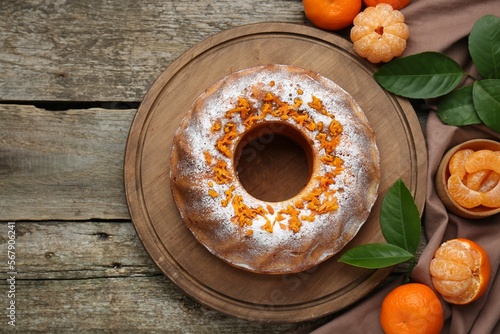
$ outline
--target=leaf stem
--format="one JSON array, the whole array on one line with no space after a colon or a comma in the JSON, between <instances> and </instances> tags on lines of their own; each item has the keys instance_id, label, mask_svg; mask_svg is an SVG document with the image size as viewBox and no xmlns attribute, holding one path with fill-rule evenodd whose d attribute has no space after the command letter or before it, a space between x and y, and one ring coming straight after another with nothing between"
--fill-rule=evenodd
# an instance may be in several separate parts
<instances>
[{"instance_id":1,"label":"leaf stem","mask_svg":"<svg viewBox=\"0 0 500 334\"><path fill-rule=\"evenodd\" d=\"M408 272L405 278L404 283L408 283L410 281L412 272L415 266L416 266L417 260L416 262L416 257L414 257L410 260L409 261L409 265Z\"/></svg>"},{"instance_id":2,"label":"leaf stem","mask_svg":"<svg viewBox=\"0 0 500 334\"><path fill-rule=\"evenodd\" d=\"M471 73L465 72L464 72L466 76L470 78L475 81L479 81L481 79L474 77Z\"/></svg>"}]
</instances>

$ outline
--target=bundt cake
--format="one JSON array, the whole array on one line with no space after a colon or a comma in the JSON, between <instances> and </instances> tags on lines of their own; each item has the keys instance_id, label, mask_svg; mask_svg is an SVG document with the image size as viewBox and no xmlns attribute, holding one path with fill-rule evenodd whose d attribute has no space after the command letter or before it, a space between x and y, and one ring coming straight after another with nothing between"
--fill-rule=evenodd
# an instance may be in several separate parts
<instances>
[{"instance_id":1,"label":"bundt cake","mask_svg":"<svg viewBox=\"0 0 500 334\"><path fill-rule=\"evenodd\" d=\"M361 109L351 96L332 81L314 72L286 65L269 64L237 71L220 80L198 97L182 121L173 139L170 175L172 193L183 221L198 241L216 256L233 266L253 272L267 274L279 274L299 272L315 266L338 252L353 238L366 220L377 197L380 178L379 155L374 133ZM286 136L298 143L307 154L310 167L309 183L295 196L284 201L268 202L252 197L239 182L236 167L245 145L257 137L263 131Z\"/></svg>"}]
</instances>

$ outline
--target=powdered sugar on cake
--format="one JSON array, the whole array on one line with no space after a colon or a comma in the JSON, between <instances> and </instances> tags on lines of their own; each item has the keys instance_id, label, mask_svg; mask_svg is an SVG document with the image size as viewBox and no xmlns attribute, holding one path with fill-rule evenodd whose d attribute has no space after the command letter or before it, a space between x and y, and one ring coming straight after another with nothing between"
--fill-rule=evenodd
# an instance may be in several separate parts
<instances>
[{"instance_id":1,"label":"powdered sugar on cake","mask_svg":"<svg viewBox=\"0 0 500 334\"><path fill-rule=\"evenodd\" d=\"M373 133L365 116L352 97L333 82L313 72L282 65L269 65L236 72L222 80L200 96L176 133L173 146L171 176L174 197L184 220L197 239L214 254L232 265L255 272L270 273L298 272L317 264L341 250L355 235L366 219L376 199L379 180L379 159ZM225 126L229 123L235 123L234 136L229 136L224 147L234 151L238 142L252 127L267 122L294 127L312 142L315 162L313 176L303 191L292 199L280 202L265 202L250 196L238 181L233 159L218 148L225 129L214 130L214 124ZM295 108L295 116L266 114L255 112L256 124L249 125L240 120L239 116L226 116L227 111L234 109L243 97L256 110L263 110L264 96L273 96L290 106L297 105L297 99L302 100L300 106ZM329 135L326 129L333 119L339 123L342 130L332 152L326 153L325 145L318 139ZM219 183L214 179L214 165L221 161L231 180ZM235 218L235 210L246 208L255 216L248 221L244 213L241 218ZM311 195L318 186L320 177L326 180L325 191L315 197ZM309 203L318 202L325 207L333 197L336 207L328 210L320 209ZM337 159L339 163L322 163L324 156ZM323 113L313 104L319 101L327 112ZM309 127L304 129L304 114ZM327 139L333 141L337 139L331 134ZM225 199L230 202L225 205L221 205ZM325 132L323 137L317 135Z\"/></svg>"}]
</instances>

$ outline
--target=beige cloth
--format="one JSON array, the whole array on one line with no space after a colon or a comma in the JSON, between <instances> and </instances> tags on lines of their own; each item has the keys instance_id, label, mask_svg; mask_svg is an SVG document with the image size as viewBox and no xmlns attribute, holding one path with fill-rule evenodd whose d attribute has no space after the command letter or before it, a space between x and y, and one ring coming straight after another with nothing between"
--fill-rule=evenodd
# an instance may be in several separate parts
<instances>
[{"instance_id":1,"label":"beige cloth","mask_svg":"<svg viewBox=\"0 0 500 334\"><path fill-rule=\"evenodd\" d=\"M500 141L500 134L481 126L469 126L460 128L444 125L432 111L426 125L426 137L428 149L428 161L427 196L423 222L428 243L413 272L412 281L424 283L432 287L428 267L435 250L443 241L457 237L463 237L471 239L483 246L489 255L492 266L492 277L489 290L482 298L466 306L453 306L443 301L445 312L445 326L442 332L451 334L474 333L481 334L500 333L500 275L499 271L500 257L500 215L480 221L462 219L447 212L444 206L437 196L434 187L434 175L441 158L445 151L456 144L472 138L495 138ZM436 51L441 52L455 59L465 70L475 73L467 48L467 38L474 23L483 15L492 14L500 17L500 0L483 1L479 0L414 0L402 10L410 29L410 37L404 56L425 51ZM387 293L402 283L402 278L382 290L358 303L341 315L313 331L314 334L337 333L382 333L379 318L380 306Z\"/></svg>"}]
</instances>

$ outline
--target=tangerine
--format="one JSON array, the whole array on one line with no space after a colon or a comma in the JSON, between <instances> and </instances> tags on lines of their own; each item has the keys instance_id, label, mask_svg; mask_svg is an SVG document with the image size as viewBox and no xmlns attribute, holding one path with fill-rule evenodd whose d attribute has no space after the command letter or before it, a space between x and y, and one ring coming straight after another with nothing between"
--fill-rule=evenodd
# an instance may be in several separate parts
<instances>
[{"instance_id":1,"label":"tangerine","mask_svg":"<svg viewBox=\"0 0 500 334\"><path fill-rule=\"evenodd\" d=\"M303 6L306 17L316 26L319 28L327 30L339 30L347 27L351 25L355 16L361 11L362 1L360 0L303 0Z\"/></svg>"},{"instance_id":2,"label":"tangerine","mask_svg":"<svg viewBox=\"0 0 500 334\"><path fill-rule=\"evenodd\" d=\"M488 191L481 193L481 204L487 207L493 208L497 208L500 207L500 182L497 182L497 183L494 188Z\"/></svg>"},{"instance_id":3,"label":"tangerine","mask_svg":"<svg viewBox=\"0 0 500 334\"><path fill-rule=\"evenodd\" d=\"M454 153L448 164L448 168L451 175L447 181L447 185L450 195L456 203L465 208L470 209L482 205L486 207L495 208L500 207L500 151L482 150L474 151L470 149L463 149Z\"/></svg>"},{"instance_id":4,"label":"tangerine","mask_svg":"<svg viewBox=\"0 0 500 334\"><path fill-rule=\"evenodd\" d=\"M481 205L482 197L480 192L469 189L466 185L464 185L458 174L452 174L448 179L447 184L448 190L453 199L458 204L463 207L468 209L476 207Z\"/></svg>"},{"instance_id":5,"label":"tangerine","mask_svg":"<svg viewBox=\"0 0 500 334\"><path fill-rule=\"evenodd\" d=\"M419 283L408 283L397 287L388 294L383 300L380 315L380 321L383 329L386 334L396 333L401 334L409 333L416 334L422 333L429 334L440 333L443 327L444 321L444 317L443 308L439 299L432 289L426 285Z\"/></svg>"},{"instance_id":6,"label":"tangerine","mask_svg":"<svg viewBox=\"0 0 500 334\"><path fill-rule=\"evenodd\" d=\"M500 174L493 171L491 171L485 178L481 184L479 189L477 189L481 192L486 192L492 189L499 183L500 179Z\"/></svg>"},{"instance_id":7,"label":"tangerine","mask_svg":"<svg viewBox=\"0 0 500 334\"><path fill-rule=\"evenodd\" d=\"M450 172L450 174L458 174L459 178L462 179L465 177L466 172L465 167L465 163L470 155L475 152L471 149L461 149L463 150L459 150L453 154L449 161L448 168Z\"/></svg>"},{"instance_id":8,"label":"tangerine","mask_svg":"<svg viewBox=\"0 0 500 334\"><path fill-rule=\"evenodd\" d=\"M380 3L373 7L368 7L357 15L354 19L353 23L354 25L350 32L350 36L355 52L360 56L373 63L387 62L401 55L406 47L406 41L409 36L409 31L408 26L404 23L405 19L402 13L393 9L391 5L384 3Z\"/></svg>"},{"instance_id":9,"label":"tangerine","mask_svg":"<svg viewBox=\"0 0 500 334\"><path fill-rule=\"evenodd\" d=\"M471 240L463 238L457 238L445 242L437 249L430 263L430 269L431 279L435 289L441 294L444 300L454 304L467 304L479 298L487 291L491 274L491 265L486 251L479 245Z\"/></svg>"},{"instance_id":10,"label":"tangerine","mask_svg":"<svg viewBox=\"0 0 500 334\"><path fill-rule=\"evenodd\" d=\"M380 3L385 3L391 5L395 10L399 10L405 7L409 4L410 0L363 0L364 4L368 7L371 6L375 6Z\"/></svg>"},{"instance_id":11,"label":"tangerine","mask_svg":"<svg viewBox=\"0 0 500 334\"><path fill-rule=\"evenodd\" d=\"M466 177L466 185L469 189L477 191L479 190L482 184L486 178L492 171L491 171L487 169L482 169L484 170L480 170L473 173L468 173Z\"/></svg>"},{"instance_id":12,"label":"tangerine","mask_svg":"<svg viewBox=\"0 0 500 334\"><path fill-rule=\"evenodd\" d=\"M500 173L500 156L496 151L489 150L483 149L485 150L480 150L476 151L467 158L465 165L465 169L468 173L472 173L482 169L488 169L493 170L498 173Z\"/></svg>"}]
</instances>

